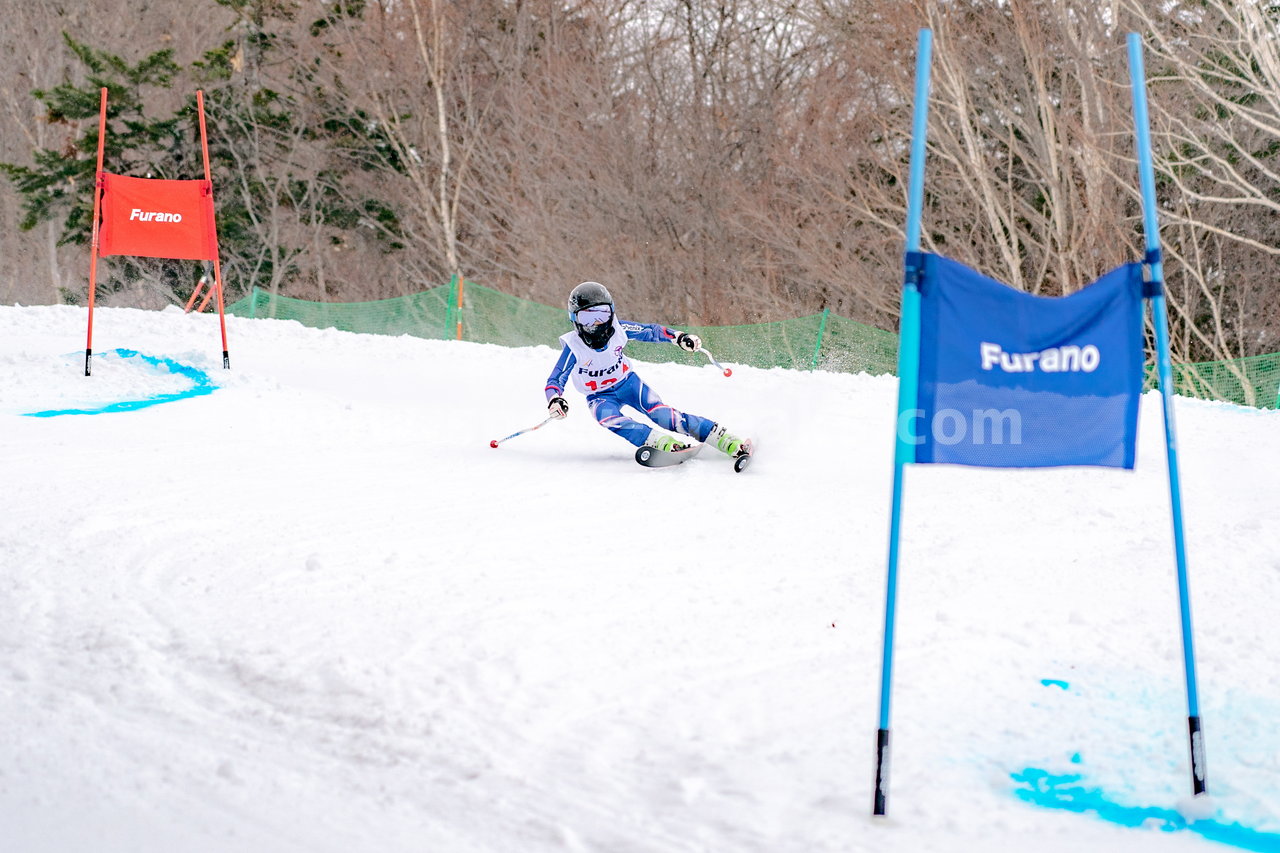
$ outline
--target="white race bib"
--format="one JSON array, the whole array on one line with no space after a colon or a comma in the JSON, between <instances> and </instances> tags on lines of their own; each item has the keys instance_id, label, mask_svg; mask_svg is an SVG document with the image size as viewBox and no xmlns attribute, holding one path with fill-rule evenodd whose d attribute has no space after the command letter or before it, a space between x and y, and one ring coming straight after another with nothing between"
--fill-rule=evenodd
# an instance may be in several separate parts
<instances>
[{"instance_id":1,"label":"white race bib","mask_svg":"<svg viewBox=\"0 0 1280 853\"><path fill-rule=\"evenodd\" d=\"M593 350L584 343L576 332L567 333L559 338L574 354L576 362L572 370L572 379L576 388L585 395L607 390L621 382L631 370L630 362L623 351L629 338L615 318L612 333L606 346L601 350Z\"/></svg>"}]
</instances>

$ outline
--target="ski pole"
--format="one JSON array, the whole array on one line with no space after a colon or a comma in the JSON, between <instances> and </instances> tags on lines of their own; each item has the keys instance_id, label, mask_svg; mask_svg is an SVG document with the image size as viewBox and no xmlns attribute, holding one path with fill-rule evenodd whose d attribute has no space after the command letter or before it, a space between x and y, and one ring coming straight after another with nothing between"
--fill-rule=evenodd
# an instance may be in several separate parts
<instances>
[{"instance_id":1,"label":"ski pole","mask_svg":"<svg viewBox=\"0 0 1280 853\"><path fill-rule=\"evenodd\" d=\"M722 371L725 377L730 377L732 374L732 370L728 368L724 368L706 348L699 347L697 351L705 354L713 365Z\"/></svg>"},{"instance_id":2,"label":"ski pole","mask_svg":"<svg viewBox=\"0 0 1280 853\"><path fill-rule=\"evenodd\" d=\"M553 416L549 416L547 419L536 425L513 433L501 439L491 440L489 447L496 448L502 443L518 436L536 430L550 422L557 419Z\"/></svg>"}]
</instances>

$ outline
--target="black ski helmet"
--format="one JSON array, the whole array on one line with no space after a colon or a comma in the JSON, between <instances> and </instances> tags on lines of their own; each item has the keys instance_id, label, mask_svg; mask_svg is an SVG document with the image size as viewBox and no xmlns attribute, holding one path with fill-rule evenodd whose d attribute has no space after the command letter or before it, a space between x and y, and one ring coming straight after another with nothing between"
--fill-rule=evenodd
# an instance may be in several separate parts
<instances>
[{"instance_id":1,"label":"black ski helmet","mask_svg":"<svg viewBox=\"0 0 1280 853\"><path fill-rule=\"evenodd\" d=\"M592 349L600 349L607 343L613 332L614 308L612 297L608 291L602 284L592 281L584 281L576 286L570 293L567 303L569 315L581 339ZM600 305L609 306L609 315L606 322L588 326L578 322L578 311Z\"/></svg>"}]
</instances>

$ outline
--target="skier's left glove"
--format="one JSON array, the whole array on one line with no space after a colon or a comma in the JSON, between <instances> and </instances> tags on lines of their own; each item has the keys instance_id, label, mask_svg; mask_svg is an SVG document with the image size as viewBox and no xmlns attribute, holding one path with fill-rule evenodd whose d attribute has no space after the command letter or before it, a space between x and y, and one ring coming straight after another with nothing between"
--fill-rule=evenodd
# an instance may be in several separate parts
<instances>
[{"instance_id":1,"label":"skier's left glove","mask_svg":"<svg viewBox=\"0 0 1280 853\"><path fill-rule=\"evenodd\" d=\"M686 332L679 332L676 337L675 344L686 351L695 352L701 348L702 343L700 337L694 334Z\"/></svg>"}]
</instances>

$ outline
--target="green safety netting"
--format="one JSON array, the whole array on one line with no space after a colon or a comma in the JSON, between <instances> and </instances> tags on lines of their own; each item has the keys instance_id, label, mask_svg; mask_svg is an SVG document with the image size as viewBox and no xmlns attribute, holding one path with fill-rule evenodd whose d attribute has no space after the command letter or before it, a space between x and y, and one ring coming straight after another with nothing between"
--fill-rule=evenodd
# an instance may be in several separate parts
<instances>
[{"instance_id":1,"label":"green safety netting","mask_svg":"<svg viewBox=\"0 0 1280 853\"><path fill-rule=\"evenodd\" d=\"M1209 400L1216 400L1260 408L1280 408L1280 352L1231 360L1173 364L1174 390L1180 395ZM1150 389L1159 386L1154 366L1148 365L1145 388Z\"/></svg>"},{"instance_id":2,"label":"green safety netting","mask_svg":"<svg viewBox=\"0 0 1280 853\"><path fill-rule=\"evenodd\" d=\"M372 302L323 303L280 296L255 288L251 294L227 307L227 313L243 317L294 320L306 326L385 335L406 335L434 339L455 339L508 346L555 345L556 339L571 328L564 309L548 306L469 282L455 282L419 293ZM892 374L896 369L898 335L826 312L817 315L750 325L691 327L720 362L758 367ZM1174 364L1174 390L1180 395L1262 408L1280 408L1280 352L1227 361ZM637 343L631 345L640 361L702 363L704 356L688 354L668 345ZM1156 387L1154 368L1148 365L1146 387Z\"/></svg>"}]
</instances>

